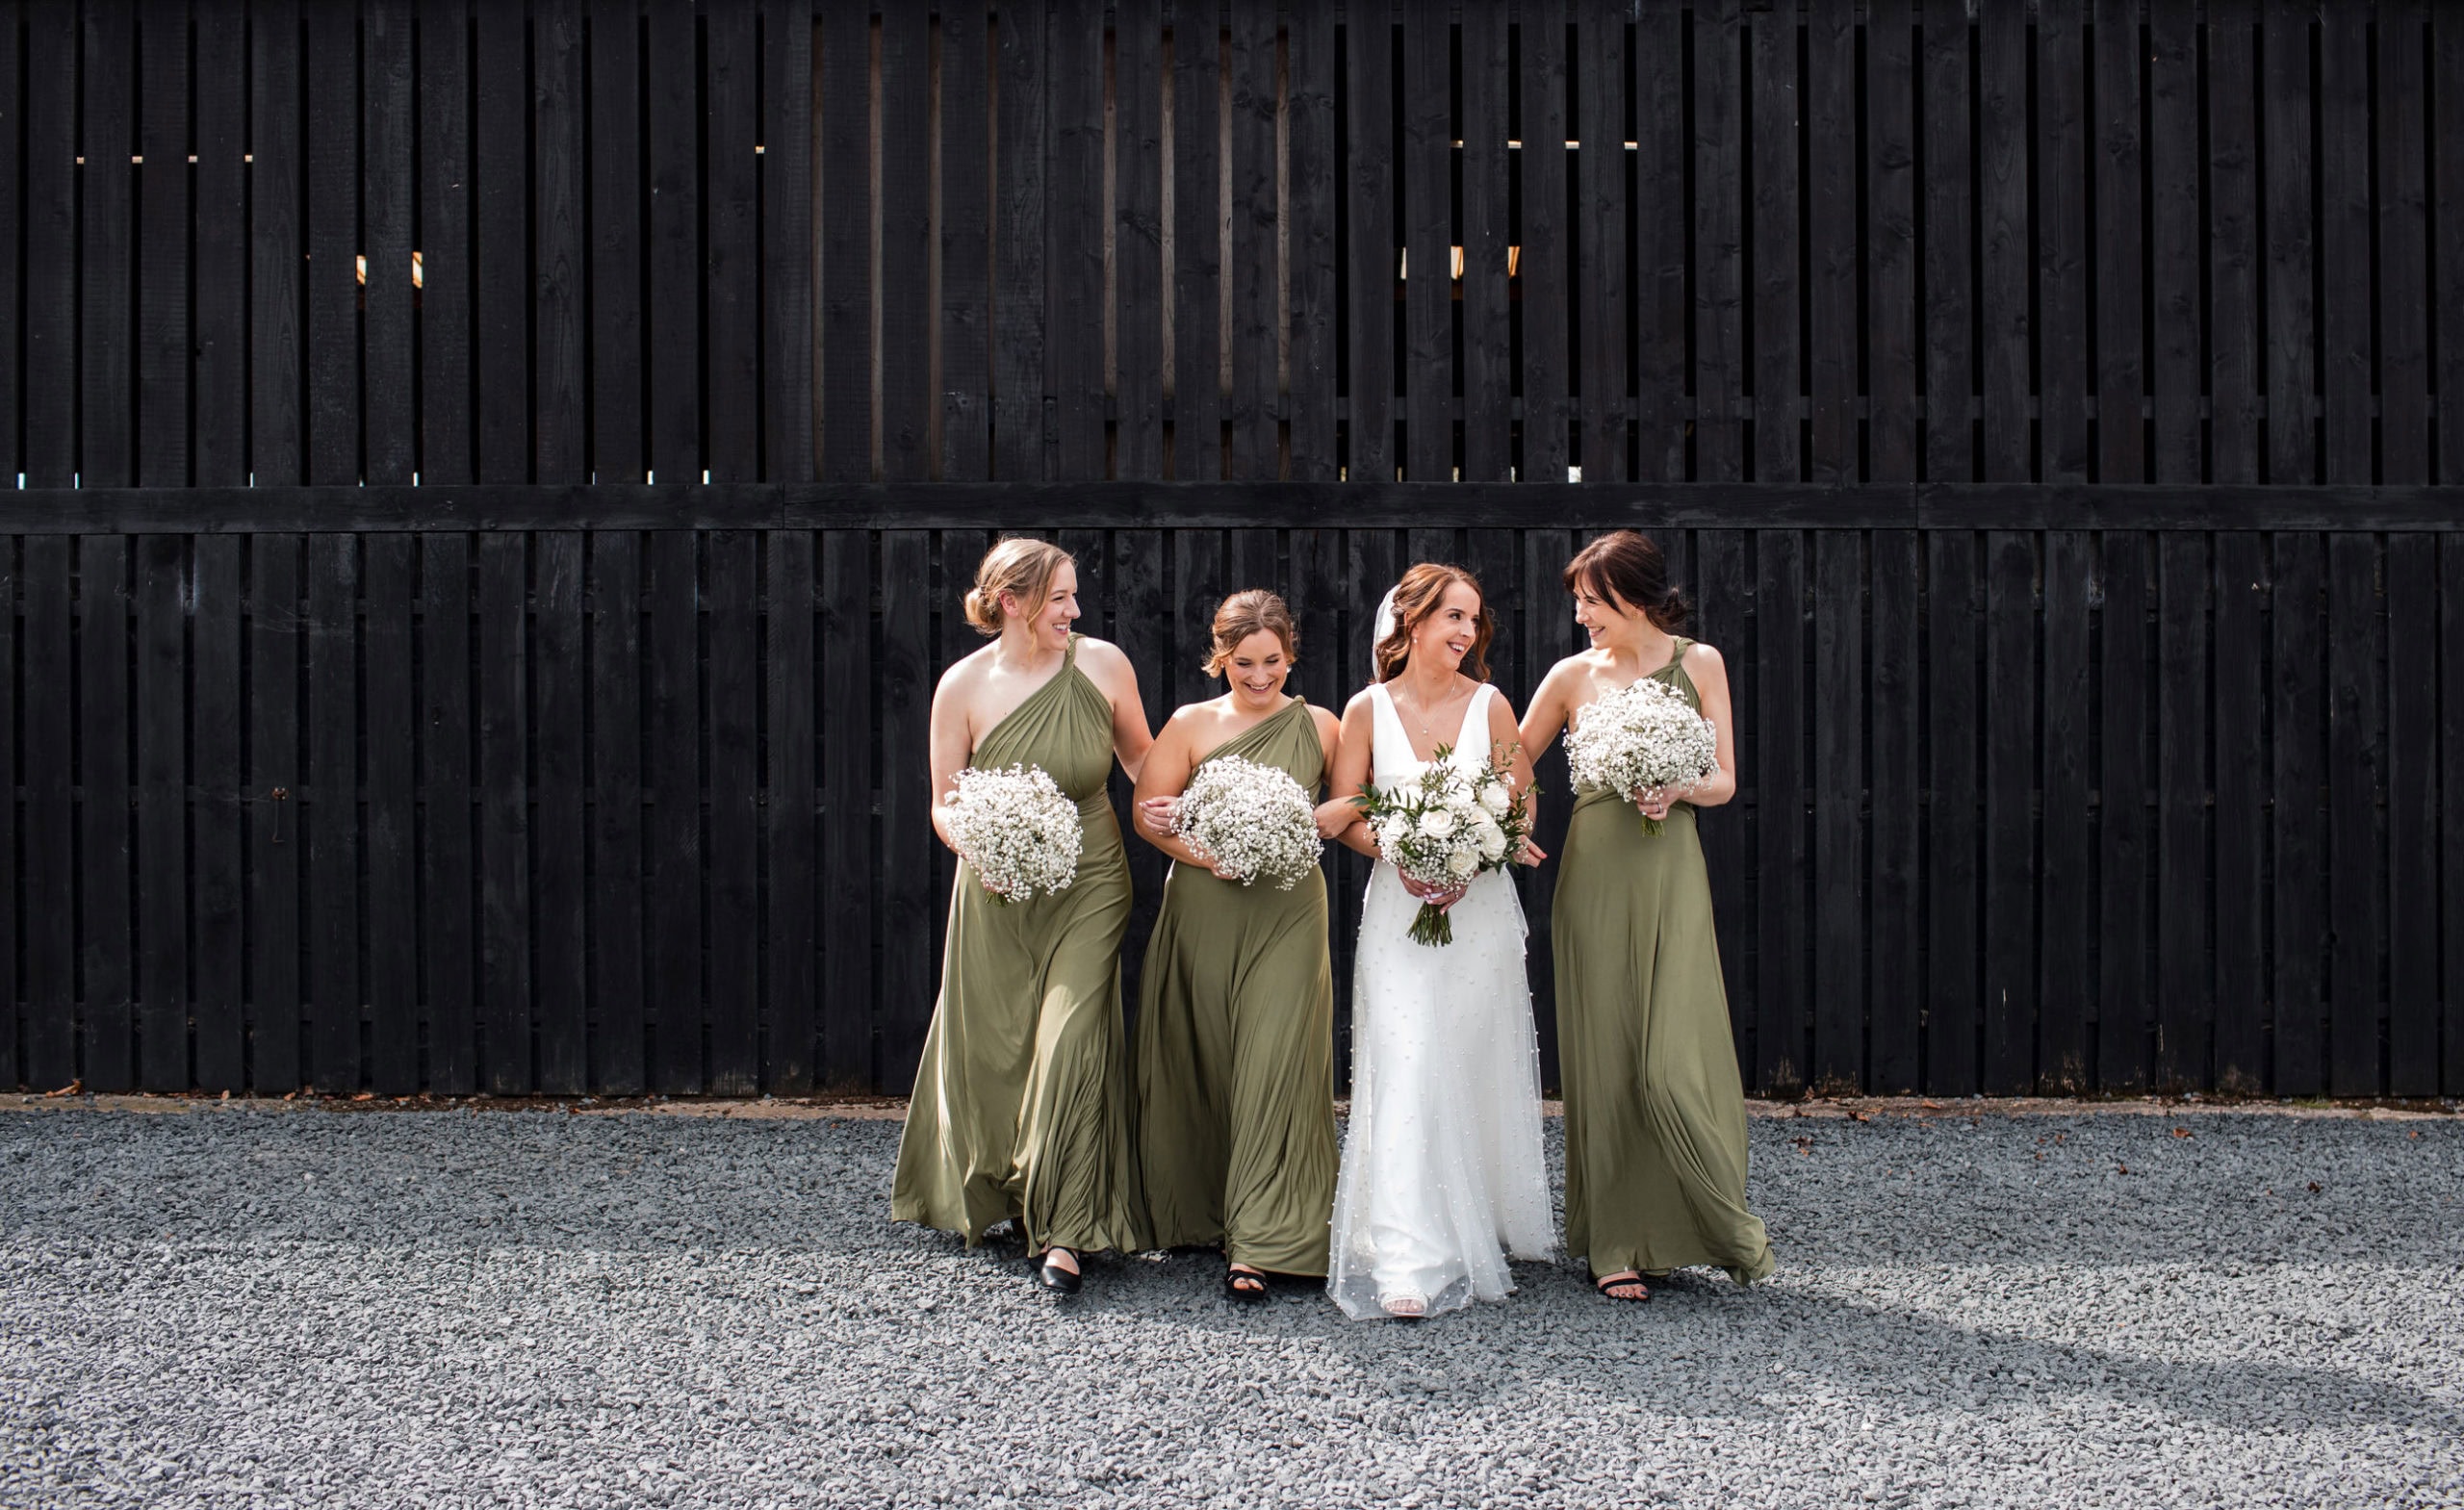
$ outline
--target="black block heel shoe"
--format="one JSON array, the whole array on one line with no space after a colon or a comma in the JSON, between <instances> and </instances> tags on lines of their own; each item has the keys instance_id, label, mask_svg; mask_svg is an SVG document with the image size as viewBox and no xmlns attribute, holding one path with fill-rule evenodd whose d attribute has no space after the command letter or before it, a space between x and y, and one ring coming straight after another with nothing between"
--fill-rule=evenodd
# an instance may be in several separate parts
<instances>
[{"instance_id":1,"label":"black block heel shoe","mask_svg":"<svg viewBox=\"0 0 2464 1510\"><path fill-rule=\"evenodd\" d=\"M1038 1270L1038 1281L1043 1289L1064 1294L1075 1294L1080 1292L1084 1276L1080 1271L1059 1267L1051 1262L1051 1253L1069 1249L1047 1249ZM1078 1257L1073 1251L1072 1258Z\"/></svg>"}]
</instances>

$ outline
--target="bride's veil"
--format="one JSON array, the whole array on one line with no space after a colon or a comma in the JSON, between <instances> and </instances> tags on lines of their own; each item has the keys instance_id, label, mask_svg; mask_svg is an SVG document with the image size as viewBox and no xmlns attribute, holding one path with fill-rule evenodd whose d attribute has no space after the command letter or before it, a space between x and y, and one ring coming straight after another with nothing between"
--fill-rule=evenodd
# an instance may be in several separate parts
<instances>
[{"instance_id":1,"label":"bride's veil","mask_svg":"<svg viewBox=\"0 0 2464 1510\"><path fill-rule=\"evenodd\" d=\"M1390 587L1382 598L1374 616L1373 631L1371 662L1374 680L1375 649L1396 627L1395 599L1397 590Z\"/></svg>"}]
</instances>

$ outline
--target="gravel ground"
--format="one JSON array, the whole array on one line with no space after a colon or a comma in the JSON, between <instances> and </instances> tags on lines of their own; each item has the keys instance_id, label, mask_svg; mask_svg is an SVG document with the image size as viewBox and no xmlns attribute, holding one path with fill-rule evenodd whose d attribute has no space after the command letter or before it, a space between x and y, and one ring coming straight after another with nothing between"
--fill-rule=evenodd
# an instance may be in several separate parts
<instances>
[{"instance_id":1,"label":"gravel ground","mask_svg":"<svg viewBox=\"0 0 2464 1510\"><path fill-rule=\"evenodd\" d=\"M1297 1287L1252 1310L1219 1300L1211 1254L1099 1261L1074 1301L1031 1292L1014 1245L979 1251L885 1219L897 1123L450 1112L354 1114L229 1108L183 1115L0 1111L0 1504L1302 1505L2464 1505L2464 1121L2092 1115L1755 1121L1754 1200L1772 1224L1782 1270L1753 1292L1695 1273L1644 1308L1598 1302L1573 1267L1524 1266L1510 1302L1415 1325L1345 1323L1317 1290Z\"/></svg>"}]
</instances>

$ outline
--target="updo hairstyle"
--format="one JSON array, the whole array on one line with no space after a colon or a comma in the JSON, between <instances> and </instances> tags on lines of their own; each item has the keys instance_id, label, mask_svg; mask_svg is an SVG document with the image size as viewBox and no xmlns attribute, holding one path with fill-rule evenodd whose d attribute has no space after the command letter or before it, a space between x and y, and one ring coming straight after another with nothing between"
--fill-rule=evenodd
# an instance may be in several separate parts
<instances>
[{"instance_id":1,"label":"updo hairstyle","mask_svg":"<svg viewBox=\"0 0 2464 1510\"><path fill-rule=\"evenodd\" d=\"M1001 633L1004 620L1001 598L1004 593L1012 594L1022 603L1041 604L1061 566L1074 563L1074 558L1052 543L1016 536L999 541L981 560L973 586L964 595L963 605L966 621L983 636L995 637Z\"/></svg>"},{"instance_id":2,"label":"updo hairstyle","mask_svg":"<svg viewBox=\"0 0 2464 1510\"><path fill-rule=\"evenodd\" d=\"M1583 589L1644 613L1656 627L1673 635L1685 627L1691 606L1683 592L1669 583L1664 554L1647 535L1623 528L1604 535L1586 544L1563 569L1563 583L1570 594Z\"/></svg>"},{"instance_id":3,"label":"updo hairstyle","mask_svg":"<svg viewBox=\"0 0 2464 1510\"><path fill-rule=\"evenodd\" d=\"M1461 663L1461 669L1476 680L1487 682L1491 675L1484 656L1495 634L1495 624L1476 576L1457 566L1422 562L1407 570L1395 589L1393 604L1394 625L1389 633L1377 641L1373 651L1376 679L1381 682L1395 678L1407 664L1413 631L1441 607L1448 590L1457 582L1469 587L1480 600L1475 642Z\"/></svg>"},{"instance_id":4,"label":"updo hairstyle","mask_svg":"<svg viewBox=\"0 0 2464 1510\"><path fill-rule=\"evenodd\" d=\"M1233 653L1243 642L1262 630L1275 634L1290 663L1296 663L1296 627L1287 604L1277 594L1262 589L1247 589L1229 596L1220 603L1212 623L1212 648L1202 666L1209 677L1221 677Z\"/></svg>"}]
</instances>

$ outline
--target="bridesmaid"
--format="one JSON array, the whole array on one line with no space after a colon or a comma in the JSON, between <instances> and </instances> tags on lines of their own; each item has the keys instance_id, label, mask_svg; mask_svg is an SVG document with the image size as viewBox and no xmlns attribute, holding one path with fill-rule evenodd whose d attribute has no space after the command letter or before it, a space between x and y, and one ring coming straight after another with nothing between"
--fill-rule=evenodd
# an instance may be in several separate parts
<instances>
[{"instance_id":1,"label":"bridesmaid","mask_svg":"<svg viewBox=\"0 0 2464 1510\"><path fill-rule=\"evenodd\" d=\"M931 709L929 755L935 832L950 843L946 804L962 766L1040 766L1080 806L1085 844L1073 884L1054 895L1009 906L994 904L962 857L952 893L942 980L900 1144L891 1215L964 1236L971 1247L1002 1218L1019 1221L1041 1285L1068 1294L1078 1292L1084 1252L1149 1248L1136 1175L1117 958L1132 900L1126 855L1105 787L1115 756L1135 780L1152 743L1131 663L1116 646L1076 634L1078 580L1071 556L1046 542L1004 539L984 557L964 603L968 623L994 642L952 665L939 681Z\"/></svg>"},{"instance_id":2,"label":"bridesmaid","mask_svg":"<svg viewBox=\"0 0 2464 1510\"><path fill-rule=\"evenodd\" d=\"M1661 834L1645 836L1635 807L1608 790L1578 790L1561 853L1552 919L1566 1141L1566 1221L1568 1250L1585 1255L1600 1294L1618 1301L1649 1301L1651 1282L1684 1265L1716 1265L1743 1284L1768 1276L1775 1263L1763 1223L1746 1208L1747 1129L1695 809L1730 802L1736 790L1730 693L1723 661L1713 647L1679 636L1688 610L1682 594L1669 586L1662 554L1648 537L1622 529L1588 544L1562 573L1590 649L1559 661L1544 678L1520 727L1527 752L1536 759L1596 697L1648 678L1670 684L1718 727L1716 769L1682 788L1641 792L1640 814L1665 820Z\"/></svg>"},{"instance_id":3,"label":"bridesmaid","mask_svg":"<svg viewBox=\"0 0 2464 1510\"><path fill-rule=\"evenodd\" d=\"M1294 620L1279 596L1254 588L1224 599L1214 617L1207 672L1229 681L1225 696L1177 708L1157 738L1138 782L1141 833L1173 858L1143 967L1137 1050L1141 1151L1149 1216L1159 1246L1220 1245L1227 1260L1224 1289L1236 1300L1264 1299L1269 1272L1323 1278L1337 1162L1332 1079L1332 1000L1327 895L1322 872L1313 869L1289 891L1220 878L1206 856L1168 832L1177 799L1204 761L1231 755L1286 770L1316 803L1339 739L1336 717L1284 691L1297 651Z\"/></svg>"}]
</instances>

